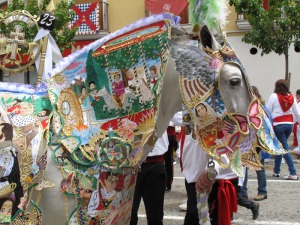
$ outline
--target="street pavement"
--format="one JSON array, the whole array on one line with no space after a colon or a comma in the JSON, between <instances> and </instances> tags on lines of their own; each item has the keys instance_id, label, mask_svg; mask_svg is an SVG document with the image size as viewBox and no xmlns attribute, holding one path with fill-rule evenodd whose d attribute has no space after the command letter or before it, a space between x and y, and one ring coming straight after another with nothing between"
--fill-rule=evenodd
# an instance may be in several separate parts
<instances>
[{"instance_id":1,"label":"street pavement","mask_svg":"<svg viewBox=\"0 0 300 225\"><path fill-rule=\"evenodd\" d=\"M282 177L289 174L287 165L282 163L281 170L281 177L277 178L273 177L273 169L274 161L272 158L271 161L265 164L267 179L268 199L259 202L260 204L260 214L257 220L252 220L252 214L250 210L239 206L237 214L234 214L234 219L231 225L251 225L255 224L266 225L300 225L300 180L292 181L284 180ZM164 212L164 225L182 225L184 220L185 212L179 209L179 205L186 201L186 193L184 183L184 178L180 170L179 162L174 167L174 179L171 191L166 193L165 197ZM248 194L250 199L253 199L257 194L257 185L256 172L249 170ZM139 221L138 225L147 225L145 212L143 203L142 202L139 211ZM298 172L300 175L300 157L295 155L294 156L294 162Z\"/></svg>"}]
</instances>

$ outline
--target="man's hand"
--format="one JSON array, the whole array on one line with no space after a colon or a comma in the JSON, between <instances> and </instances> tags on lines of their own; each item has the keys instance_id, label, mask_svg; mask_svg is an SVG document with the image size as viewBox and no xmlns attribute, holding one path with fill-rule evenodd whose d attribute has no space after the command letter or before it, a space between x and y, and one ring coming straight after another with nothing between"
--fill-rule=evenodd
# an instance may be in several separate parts
<instances>
[{"instance_id":1,"label":"man's hand","mask_svg":"<svg viewBox=\"0 0 300 225\"><path fill-rule=\"evenodd\" d=\"M211 190L213 185L214 181L209 180L208 175L208 174L207 170L203 172L198 178L196 182L196 190L201 193L205 192L210 193Z\"/></svg>"}]
</instances>

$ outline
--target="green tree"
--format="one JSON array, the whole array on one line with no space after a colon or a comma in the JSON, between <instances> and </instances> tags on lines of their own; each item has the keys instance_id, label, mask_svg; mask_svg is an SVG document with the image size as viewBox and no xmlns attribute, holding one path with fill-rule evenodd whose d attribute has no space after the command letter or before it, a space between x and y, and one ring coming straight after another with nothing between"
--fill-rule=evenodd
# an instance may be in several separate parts
<instances>
[{"instance_id":1,"label":"green tree","mask_svg":"<svg viewBox=\"0 0 300 225\"><path fill-rule=\"evenodd\" d=\"M55 28L51 32L52 37L54 38L61 51L68 48L72 47L73 43L72 39L74 38L77 29L69 30L68 23L73 20L74 15L74 11L70 10L74 6L74 1L69 2L64 0L62 0L56 4L54 11L52 13L56 17L55 24ZM7 11L0 10L0 12L4 17L8 13L18 10L24 10L28 11L32 16L36 15L39 19L39 15L43 12L47 12L47 9L46 9L50 2L50 0L43 0L38 6L36 0L29 0L26 5L23 0L13 0L9 3ZM33 40L37 33L38 32L36 27L28 28L24 27L25 37L29 40ZM3 23L0 23L0 33L4 34L8 38L11 31L12 32L14 28L12 24L10 27Z\"/></svg>"},{"instance_id":2,"label":"green tree","mask_svg":"<svg viewBox=\"0 0 300 225\"><path fill-rule=\"evenodd\" d=\"M264 9L262 0L230 0L229 4L234 6L238 14L247 15L249 23L252 27L252 30L246 33L242 40L246 43L252 44L262 49L262 55L274 52L279 55L284 54L285 58L285 79L289 82L289 48L293 43L296 49L300 47L300 0L268 0L268 9Z\"/></svg>"},{"instance_id":3,"label":"green tree","mask_svg":"<svg viewBox=\"0 0 300 225\"><path fill-rule=\"evenodd\" d=\"M89 88L89 82L95 82L96 89L99 90L103 88L104 87L106 88L107 92L111 94L111 91L109 85L109 78L104 69L104 67L101 67L92 56L93 52L93 50L90 50L86 61L86 70L87 76L86 83Z\"/></svg>"}]
</instances>

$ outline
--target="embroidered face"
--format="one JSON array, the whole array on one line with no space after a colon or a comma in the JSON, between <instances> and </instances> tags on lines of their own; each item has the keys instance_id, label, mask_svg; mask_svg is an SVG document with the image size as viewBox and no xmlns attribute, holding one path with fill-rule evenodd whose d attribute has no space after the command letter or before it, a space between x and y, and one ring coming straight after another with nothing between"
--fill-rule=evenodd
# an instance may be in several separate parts
<instances>
[{"instance_id":1,"label":"embroidered face","mask_svg":"<svg viewBox=\"0 0 300 225\"><path fill-rule=\"evenodd\" d=\"M32 114L33 112L33 108L31 103L27 102L21 102L20 105L20 115L26 117L24 116L28 116Z\"/></svg>"},{"instance_id":2,"label":"embroidered face","mask_svg":"<svg viewBox=\"0 0 300 225\"><path fill-rule=\"evenodd\" d=\"M80 189L80 197L83 198L90 198L91 195L93 191L92 190L88 190Z\"/></svg>"},{"instance_id":3,"label":"embroidered face","mask_svg":"<svg viewBox=\"0 0 300 225\"><path fill-rule=\"evenodd\" d=\"M39 117L49 116L50 114L50 110L48 109L43 109L36 115Z\"/></svg>"},{"instance_id":4,"label":"embroidered face","mask_svg":"<svg viewBox=\"0 0 300 225\"><path fill-rule=\"evenodd\" d=\"M89 85L89 88L91 92L95 89L95 84L92 80Z\"/></svg>"},{"instance_id":5,"label":"embroidered face","mask_svg":"<svg viewBox=\"0 0 300 225\"><path fill-rule=\"evenodd\" d=\"M130 174L127 174L125 178L123 183L124 187L125 190L129 189L131 182L132 174L128 173Z\"/></svg>"},{"instance_id":6,"label":"embroidered face","mask_svg":"<svg viewBox=\"0 0 300 225\"><path fill-rule=\"evenodd\" d=\"M115 81L118 81L116 82L120 81L120 75L118 74L117 73L114 77Z\"/></svg>"},{"instance_id":7,"label":"embroidered face","mask_svg":"<svg viewBox=\"0 0 300 225\"><path fill-rule=\"evenodd\" d=\"M207 114L207 108L204 104L200 103L195 107L196 115L198 117L205 117Z\"/></svg>"},{"instance_id":8,"label":"embroidered face","mask_svg":"<svg viewBox=\"0 0 300 225\"><path fill-rule=\"evenodd\" d=\"M105 183L105 189L108 191L106 192L111 192L115 189L117 182L117 177L113 175L109 175L106 180Z\"/></svg>"},{"instance_id":9,"label":"embroidered face","mask_svg":"<svg viewBox=\"0 0 300 225\"><path fill-rule=\"evenodd\" d=\"M87 208L88 206L89 201L92 193L94 191L92 190L88 190L80 189L80 196L82 200L82 204L83 208Z\"/></svg>"},{"instance_id":10,"label":"embroidered face","mask_svg":"<svg viewBox=\"0 0 300 225\"><path fill-rule=\"evenodd\" d=\"M155 66L151 66L150 69L151 78L154 78L155 77L157 72L157 68Z\"/></svg>"},{"instance_id":11,"label":"embroidered face","mask_svg":"<svg viewBox=\"0 0 300 225\"><path fill-rule=\"evenodd\" d=\"M82 87L81 90L81 95L83 96L87 95L87 92L85 87Z\"/></svg>"},{"instance_id":12,"label":"embroidered face","mask_svg":"<svg viewBox=\"0 0 300 225\"><path fill-rule=\"evenodd\" d=\"M9 151L5 150L4 151L0 150L1 167L2 165L5 169L9 164L11 160L12 156L12 155Z\"/></svg>"},{"instance_id":13,"label":"embroidered face","mask_svg":"<svg viewBox=\"0 0 300 225\"><path fill-rule=\"evenodd\" d=\"M10 200L6 200L3 204L0 211L0 215L3 216L10 216L12 211L13 202Z\"/></svg>"},{"instance_id":14,"label":"embroidered face","mask_svg":"<svg viewBox=\"0 0 300 225\"><path fill-rule=\"evenodd\" d=\"M195 121L197 126L197 128L196 130L205 128L206 127L209 125L213 124L216 120L217 119L217 115L216 113L208 103L204 102L199 102L195 107L193 111L194 111L194 117L199 118L199 119Z\"/></svg>"}]
</instances>

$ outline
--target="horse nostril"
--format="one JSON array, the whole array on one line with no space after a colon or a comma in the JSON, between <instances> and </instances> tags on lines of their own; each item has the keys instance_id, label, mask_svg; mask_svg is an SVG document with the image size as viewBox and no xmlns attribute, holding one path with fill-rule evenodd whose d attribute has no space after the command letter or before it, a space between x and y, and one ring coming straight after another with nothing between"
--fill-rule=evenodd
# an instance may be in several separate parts
<instances>
[{"instance_id":1,"label":"horse nostril","mask_svg":"<svg viewBox=\"0 0 300 225\"><path fill-rule=\"evenodd\" d=\"M233 86L238 86L241 82L242 81L238 78L235 78L230 80L230 84Z\"/></svg>"}]
</instances>

